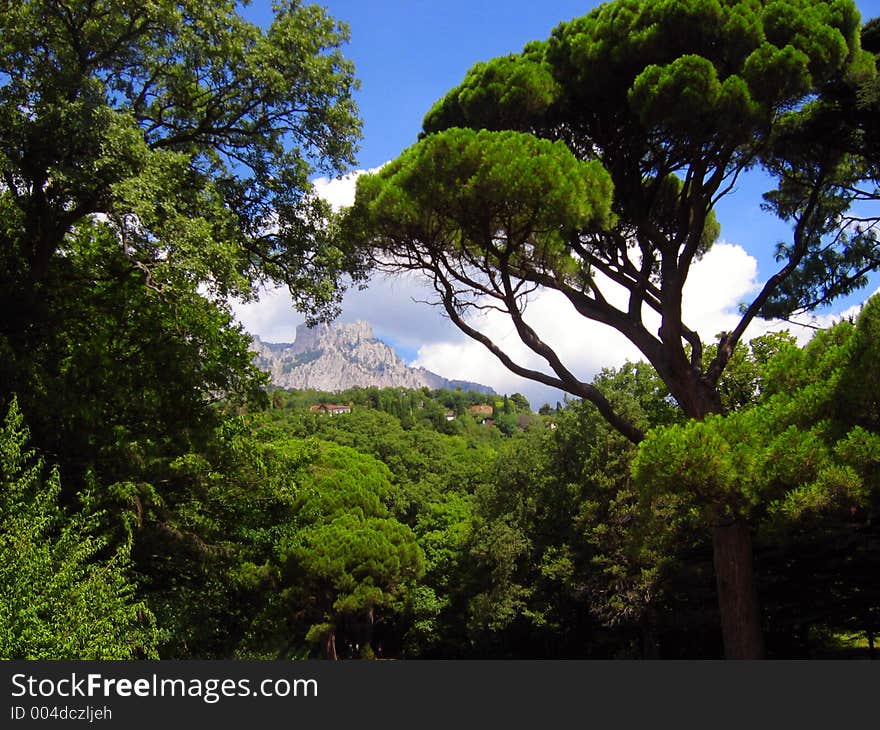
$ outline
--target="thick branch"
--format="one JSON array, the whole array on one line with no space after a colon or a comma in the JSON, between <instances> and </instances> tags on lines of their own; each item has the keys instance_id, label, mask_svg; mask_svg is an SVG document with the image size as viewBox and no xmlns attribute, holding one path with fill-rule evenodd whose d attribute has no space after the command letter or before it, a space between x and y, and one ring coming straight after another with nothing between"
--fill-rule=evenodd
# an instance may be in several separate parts
<instances>
[{"instance_id":1,"label":"thick branch","mask_svg":"<svg viewBox=\"0 0 880 730\"><path fill-rule=\"evenodd\" d=\"M615 411L612 405L597 387L578 380L573 376L565 379L551 376L543 372L524 367L516 362L487 336L471 326L465 321L456 307L455 292L449 281L435 267L434 272L435 288L440 296L444 307L451 320L465 334L483 345L498 358L507 369L520 376L570 393L593 403L608 423L636 445L644 439L644 433ZM552 356L558 359L554 352Z\"/></svg>"}]
</instances>

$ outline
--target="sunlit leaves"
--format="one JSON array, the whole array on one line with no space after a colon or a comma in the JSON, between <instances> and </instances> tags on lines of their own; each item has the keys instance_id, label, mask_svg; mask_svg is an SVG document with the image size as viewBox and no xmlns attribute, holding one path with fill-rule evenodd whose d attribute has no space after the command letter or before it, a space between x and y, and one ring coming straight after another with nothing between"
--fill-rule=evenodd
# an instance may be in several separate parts
<instances>
[{"instance_id":1,"label":"sunlit leaves","mask_svg":"<svg viewBox=\"0 0 880 730\"><path fill-rule=\"evenodd\" d=\"M314 641L347 616L373 616L374 611L388 607L402 598L424 571L424 556L411 529L391 516L385 503L391 491L388 468L374 459L348 448L324 443L317 459L299 474L300 494L294 515L295 529L289 531L279 542L275 559L287 599L293 603L291 610L304 610L312 624L303 640Z\"/></svg>"},{"instance_id":2,"label":"sunlit leaves","mask_svg":"<svg viewBox=\"0 0 880 730\"><path fill-rule=\"evenodd\" d=\"M107 541L98 535L97 515L68 516L59 505L60 479L57 469L50 472L28 447L28 432L14 400L0 429L0 656L4 659L129 659L155 656L157 638L153 620L145 605L137 599L126 545L107 555Z\"/></svg>"},{"instance_id":3,"label":"sunlit leaves","mask_svg":"<svg viewBox=\"0 0 880 730\"><path fill-rule=\"evenodd\" d=\"M469 70L462 84L438 101L426 115L423 125L425 135L452 127L469 127L475 129L512 129L528 131L545 115L560 92L548 65L542 62L536 47L521 57L512 55L477 64Z\"/></svg>"},{"instance_id":4,"label":"sunlit leaves","mask_svg":"<svg viewBox=\"0 0 880 730\"><path fill-rule=\"evenodd\" d=\"M640 446L633 474L649 494L682 494L699 505L709 523L733 519L766 522L779 528L780 521L796 522L807 514L817 514L837 508L866 504L876 486L874 473L880 460L880 440L877 433L876 340L870 334L876 327L880 301L875 297L867 303L855 327L846 321L819 335L802 350L784 345L764 366L758 400L752 406L732 413L654 430ZM871 363L865 357L871 351Z\"/></svg>"},{"instance_id":5,"label":"sunlit leaves","mask_svg":"<svg viewBox=\"0 0 880 730\"><path fill-rule=\"evenodd\" d=\"M363 216L359 222L373 229L393 249L397 241L411 239L430 249L438 246L454 257L458 252L477 261L485 259L500 267L539 265L564 272L573 265L565 245L568 232L583 228L600 228L612 223L610 178L598 162L579 162L561 142L554 143L517 132L494 132L455 128L425 138L376 174L358 180L358 202L353 212Z\"/></svg>"},{"instance_id":6,"label":"sunlit leaves","mask_svg":"<svg viewBox=\"0 0 880 730\"><path fill-rule=\"evenodd\" d=\"M158 0L136 3L30 1L0 10L4 41L0 54L0 158L7 197L25 213L19 240L35 281L41 281L72 228L97 213L111 221L129 258L150 269L154 280L172 285L172 272L183 272L214 295L250 295L265 280L291 285L304 309L327 314L338 301L337 279L343 269L355 267L329 239L325 208L313 215L314 195L308 179L313 171L336 173L352 163L359 125L353 100L353 67L338 50L348 33L318 6L280 1L265 30L244 20L236 3L169 2Z\"/></svg>"}]
</instances>

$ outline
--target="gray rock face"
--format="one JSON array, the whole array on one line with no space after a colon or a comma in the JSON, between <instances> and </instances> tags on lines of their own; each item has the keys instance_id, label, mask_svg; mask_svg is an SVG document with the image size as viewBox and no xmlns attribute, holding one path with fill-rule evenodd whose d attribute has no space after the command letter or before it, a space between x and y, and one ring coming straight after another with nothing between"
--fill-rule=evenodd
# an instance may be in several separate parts
<instances>
[{"instance_id":1,"label":"gray rock face","mask_svg":"<svg viewBox=\"0 0 880 730\"><path fill-rule=\"evenodd\" d=\"M376 339L369 324L363 320L352 324L321 324L314 328L298 326L294 343L266 343L255 337L253 343L256 365L269 373L273 385L293 389L313 389L332 392L354 387L398 387L417 389L422 387L472 390L494 395L494 390L486 386L466 381L449 380L426 369L409 367L390 346Z\"/></svg>"}]
</instances>

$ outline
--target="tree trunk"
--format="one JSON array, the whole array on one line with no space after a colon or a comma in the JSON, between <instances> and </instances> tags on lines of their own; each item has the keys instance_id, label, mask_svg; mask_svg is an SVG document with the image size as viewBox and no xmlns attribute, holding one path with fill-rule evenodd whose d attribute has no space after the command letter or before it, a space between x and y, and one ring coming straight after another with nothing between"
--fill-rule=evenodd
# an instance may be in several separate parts
<instances>
[{"instance_id":1,"label":"tree trunk","mask_svg":"<svg viewBox=\"0 0 880 730\"><path fill-rule=\"evenodd\" d=\"M324 659L331 660L337 660L338 658L336 650L335 637L335 632L330 630L323 638L323 651Z\"/></svg>"},{"instance_id":2,"label":"tree trunk","mask_svg":"<svg viewBox=\"0 0 880 730\"><path fill-rule=\"evenodd\" d=\"M375 656L372 647L372 643L375 620L375 614L374 607L370 606L367 610L364 629L364 638L359 653L361 659L373 659Z\"/></svg>"},{"instance_id":3,"label":"tree trunk","mask_svg":"<svg viewBox=\"0 0 880 730\"><path fill-rule=\"evenodd\" d=\"M752 542L748 525L743 522L736 522L713 527L713 555L725 658L730 659L764 659L764 645L760 619L760 612L753 572Z\"/></svg>"},{"instance_id":4,"label":"tree trunk","mask_svg":"<svg viewBox=\"0 0 880 730\"><path fill-rule=\"evenodd\" d=\"M642 659L659 659L660 655L659 646L657 638L655 616L654 610L649 608L644 611L640 618L640 627L642 638Z\"/></svg>"}]
</instances>

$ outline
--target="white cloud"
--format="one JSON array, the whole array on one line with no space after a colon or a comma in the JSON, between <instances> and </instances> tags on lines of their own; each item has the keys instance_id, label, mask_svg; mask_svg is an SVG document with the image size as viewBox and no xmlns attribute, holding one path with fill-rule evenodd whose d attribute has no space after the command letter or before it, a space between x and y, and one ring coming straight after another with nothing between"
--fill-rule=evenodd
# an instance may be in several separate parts
<instances>
[{"instance_id":1,"label":"white cloud","mask_svg":"<svg viewBox=\"0 0 880 730\"><path fill-rule=\"evenodd\" d=\"M621 364L627 360L639 358L639 352L621 335L609 327L585 320L557 291L544 291L537 295L527 308L525 318L542 339L555 350L564 364L576 377L589 379L605 366ZM519 377L508 370L482 344L458 334L456 339L426 344L419 349L416 363L450 378L471 380L489 385L499 392L523 392L534 406L562 399L562 394L553 388ZM496 312L492 312L472 322L516 362L526 367L552 374L546 362L521 342L509 317Z\"/></svg>"},{"instance_id":2,"label":"white cloud","mask_svg":"<svg viewBox=\"0 0 880 730\"><path fill-rule=\"evenodd\" d=\"M719 332L732 330L741 318L737 310L740 303L758 290L758 262L740 246L719 241L700 260L694 263L683 290L683 316L689 327L699 333L704 342L713 341Z\"/></svg>"},{"instance_id":3,"label":"white cloud","mask_svg":"<svg viewBox=\"0 0 880 730\"><path fill-rule=\"evenodd\" d=\"M377 172L384 164L367 170L359 169L338 178L319 177L312 181L316 192L319 196L331 204L334 210L338 211L342 208L351 206L354 202L356 185L358 177L365 173L371 174Z\"/></svg>"},{"instance_id":4,"label":"white cloud","mask_svg":"<svg viewBox=\"0 0 880 730\"><path fill-rule=\"evenodd\" d=\"M453 339L459 336L458 330L435 308L424 304L432 297L429 288L420 277L413 276L392 276L374 274L366 290L352 289L344 294L339 322L370 321L377 338L413 352L424 343ZM246 303L235 301L230 302L234 315L247 331L269 342L290 342L294 340L296 326L304 322L305 317L294 309L290 295L284 286L260 291L258 301Z\"/></svg>"},{"instance_id":5,"label":"white cloud","mask_svg":"<svg viewBox=\"0 0 880 730\"><path fill-rule=\"evenodd\" d=\"M229 302L236 320L243 325L246 331L268 342L289 342L293 340L296 326L304 321L304 317L293 309L292 301L286 286L260 290L258 301L245 303L235 300Z\"/></svg>"},{"instance_id":6,"label":"white cloud","mask_svg":"<svg viewBox=\"0 0 880 730\"><path fill-rule=\"evenodd\" d=\"M579 379L589 381L605 367L618 367L628 360L644 359L641 353L622 335L608 326L586 320L557 292L543 291L527 306L526 319L544 341L554 348L567 368ZM756 288L757 262L740 247L723 243L717 245L695 264L685 290L684 310L687 321L707 340L723 329L731 329L737 320L736 307L741 299ZM554 389L527 381L512 374L487 350L476 341L459 339L426 344L420 349L416 363L451 378L463 378L489 384L501 392L521 391L536 405L561 399L561 394ZM497 312L479 320L479 327L520 364L552 374L547 364L520 341L509 319ZM599 284L610 303L619 307L626 306L626 293L624 289L605 280ZM645 312L645 320L649 330L656 331L660 319L652 312Z\"/></svg>"},{"instance_id":7,"label":"white cloud","mask_svg":"<svg viewBox=\"0 0 880 730\"><path fill-rule=\"evenodd\" d=\"M414 274L387 275L383 274L374 274L367 289L347 292L343 302L342 321L366 320L371 323L377 337L413 351L425 343L453 339L460 336L458 330L443 315L442 310L424 303L433 299L433 292L424 277Z\"/></svg>"}]
</instances>

